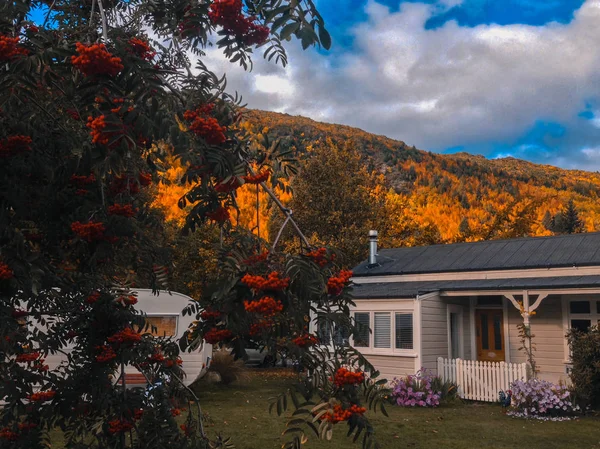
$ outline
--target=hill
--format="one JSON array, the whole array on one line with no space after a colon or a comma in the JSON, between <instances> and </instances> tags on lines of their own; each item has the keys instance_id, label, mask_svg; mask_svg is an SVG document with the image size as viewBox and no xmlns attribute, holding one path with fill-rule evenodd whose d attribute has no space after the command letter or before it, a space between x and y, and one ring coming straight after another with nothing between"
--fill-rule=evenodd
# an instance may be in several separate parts
<instances>
[{"instance_id":1,"label":"hill","mask_svg":"<svg viewBox=\"0 0 600 449\"><path fill-rule=\"evenodd\" d=\"M327 138L339 143L352 141L361 154L367 167L385 176L385 185L406 203L406 214L410 214L418 224L425 226L436 225L443 241L477 240L489 238L524 235L549 235L548 224L552 217L565 208L568 201L572 200L587 231L600 230L600 174L577 170L567 170L547 165L541 165L513 158L490 159L465 153L439 154L420 150L402 142L347 126L317 122L308 118L264 111L251 110L245 112L246 119L258 129L269 128L269 134L280 138L285 144L296 148L301 157L305 148ZM510 234L492 231L495 227L508 225L512 226Z\"/></svg>"}]
</instances>

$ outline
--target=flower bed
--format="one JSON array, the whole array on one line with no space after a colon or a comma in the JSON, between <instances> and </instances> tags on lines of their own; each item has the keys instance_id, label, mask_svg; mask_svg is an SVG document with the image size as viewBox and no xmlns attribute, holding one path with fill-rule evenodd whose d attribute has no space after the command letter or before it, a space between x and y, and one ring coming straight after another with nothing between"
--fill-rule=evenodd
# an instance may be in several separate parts
<instances>
[{"instance_id":1,"label":"flower bed","mask_svg":"<svg viewBox=\"0 0 600 449\"><path fill-rule=\"evenodd\" d=\"M391 395L394 404L404 407L436 407L440 405L441 391L434 391L432 388L432 383L435 378L428 370L423 369L414 375L407 376L406 378L394 379L392 383L392 391Z\"/></svg>"},{"instance_id":2,"label":"flower bed","mask_svg":"<svg viewBox=\"0 0 600 449\"><path fill-rule=\"evenodd\" d=\"M572 419L573 415L580 411L580 407L573 404L570 392L567 387L553 384L547 381L535 379L531 379L527 381L516 381L511 385L512 393L512 408L507 414L514 417L531 418L543 420L562 421Z\"/></svg>"}]
</instances>

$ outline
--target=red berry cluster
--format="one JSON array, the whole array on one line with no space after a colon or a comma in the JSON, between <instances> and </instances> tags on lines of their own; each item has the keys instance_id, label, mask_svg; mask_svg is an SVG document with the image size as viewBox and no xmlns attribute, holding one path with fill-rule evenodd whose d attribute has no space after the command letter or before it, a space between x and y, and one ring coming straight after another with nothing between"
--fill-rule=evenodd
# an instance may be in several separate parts
<instances>
[{"instance_id":1,"label":"red berry cluster","mask_svg":"<svg viewBox=\"0 0 600 449\"><path fill-rule=\"evenodd\" d=\"M263 182L267 181L271 173L272 172L268 169L254 175L247 175L243 177L246 183L251 184L259 184Z\"/></svg>"},{"instance_id":2,"label":"red berry cluster","mask_svg":"<svg viewBox=\"0 0 600 449\"><path fill-rule=\"evenodd\" d=\"M110 343L119 345L126 344L133 344L141 341L141 335L133 330L133 329L128 327L122 330L107 338L107 341Z\"/></svg>"},{"instance_id":3,"label":"red berry cluster","mask_svg":"<svg viewBox=\"0 0 600 449\"><path fill-rule=\"evenodd\" d=\"M151 61L156 55L156 53L150 46L147 41L134 37L128 40L128 42L131 47L131 52L139 57L144 60Z\"/></svg>"},{"instance_id":4,"label":"red berry cluster","mask_svg":"<svg viewBox=\"0 0 600 449\"><path fill-rule=\"evenodd\" d=\"M89 115L86 127L90 128L90 134L92 138L92 142L101 145L108 145L110 141L116 139L114 138L124 133L112 131L108 132L104 130L107 127L105 115L101 115L95 118L90 116ZM117 140L109 146L112 148L118 144L120 140Z\"/></svg>"},{"instance_id":5,"label":"red berry cluster","mask_svg":"<svg viewBox=\"0 0 600 449\"><path fill-rule=\"evenodd\" d=\"M343 289L348 283L353 274L351 270L341 270L338 276L334 276L328 279L327 285L327 289L329 294L335 296L339 295Z\"/></svg>"},{"instance_id":6,"label":"red berry cluster","mask_svg":"<svg viewBox=\"0 0 600 449\"><path fill-rule=\"evenodd\" d=\"M155 351L148 359L149 362L154 363L160 363L164 362L165 358L163 354L159 351Z\"/></svg>"},{"instance_id":7,"label":"red berry cluster","mask_svg":"<svg viewBox=\"0 0 600 449\"><path fill-rule=\"evenodd\" d=\"M101 296L100 292L96 292L98 291L92 293L86 298L86 302L89 304L92 304L96 302L100 297Z\"/></svg>"},{"instance_id":8,"label":"red berry cluster","mask_svg":"<svg viewBox=\"0 0 600 449\"><path fill-rule=\"evenodd\" d=\"M109 421L109 432L112 434L120 433L129 431L133 428L133 424L130 422L126 420L114 419L116 420L113 420Z\"/></svg>"},{"instance_id":9,"label":"red berry cluster","mask_svg":"<svg viewBox=\"0 0 600 449\"><path fill-rule=\"evenodd\" d=\"M139 188L140 184L143 187L149 186L152 182L152 178L150 174L144 173L140 173L137 182L133 177L125 175L120 175L115 177L111 183L110 189L111 195L116 195L121 193L128 192L132 195L138 194L140 190Z\"/></svg>"},{"instance_id":10,"label":"red berry cluster","mask_svg":"<svg viewBox=\"0 0 600 449\"><path fill-rule=\"evenodd\" d=\"M6 264L2 262L0 262L0 280L6 280L11 279L14 275L14 273L12 269ZM14 313L13 311L13 315L14 317Z\"/></svg>"},{"instance_id":11,"label":"red berry cluster","mask_svg":"<svg viewBox=\"0 0 600 449\"><path fill-rule=\"evenodd\" d=\"M304 334L299 336L292 340L293 343L298 346L302 348L312 346L318 343L318 340L314 335L310 334Z\"/></svg>"},{"instance_id":12,"label":"red berry cluster","mask_svg":"<svg viewBox=\"0 0 600 449\"><path fill-rule=\"evenodd\" d=\"M138 180L140 184L142 187L146 187L152 184L152 175L149 173L140 172L142 173L139 173Z\"/></svg>"},{"instance_id":13,"label":"red berry cluster","mask_svg":"<svg viewBox=\"0 0 600 449\"><path fill-rule=\"evenodd\" d=\"M31 352L29 353L20 354L16 357L15 361L18 363L28 363L36 361L40 356L40 352Z\"/></svg>"},{"instance_id":14,"label":"red berry cluster","mask_svg":"<svg viewBox=\"0 0 600 449\"><path fill-rule=\"evenodd\" d=\"M19 434L13 431L6 427L2 429L0 429L0 439L11 441L15 441L19 438Z\"/></svg>"},{"instance_id":15,"label":"red berry cluster","mask_svg":"<svg viewBox=\"0 0 600 449\"><path fill-rule=\"evenodd\" d=\"M88 176L84 176L72 175L70 179L70 182L74 185L80 188L84 188L93 183L97 181L93 173Z\"/></svg>"},{"instance_id":16,"label":"red berry cluster","mask_svg":"<svg viewBox=\"0 0 600 449\"><path fill-rule=\"evenodd\" d=\"M37 392L27 396L27 399L31 402L43 402L51 400L55 397L56 393L56 392L52 390L48 390L48 391Z\"/></svg>"},{"instance_id":17,"label":"red berry cluster","mask_svg":"<svg viewBox=\"0 0 600 449\"><path fill-rule=\"evenodd\" d=\"M324 246L315 250L309 252L305 255L318 265L321 267L323 267L331 261L335 260L335 254L331 254L331 255L328 259L327 254L327 250Z\"/></svg>"},{"instance_id":18,"label":"red berry cluster","mask_svg":"<svg viewBox=\"0 0 600 449\"><path fill-rule=\"evenodd\" d=\"M217 319L221 317L222 313L219 311L214 311L210 309L206 309L200 314L200 318L205 321L213 319Z\"/></svg>"},{"instance_id":19,"label":"red berry cluster","mask_svg":"<svg viewBox=\"0 0 600 449\"><path fill-rule=\"evenodd\" d=\"M239 178L233 177L227 182L219 182L219 183L215 185L214 190L221 193L228 193L233 191L239 188L241 185L238 179Z\"/></svg>"},{"instance_id":20,"label":"red berry cluster","mask_svg":"<svg viewBox=\"0 0 600 449\"><path fill-rule=\"evenodd\" d=\"M108 215L115 215L127 217L133 217L138 212L133 209L132 205L128 204L123 205L119 204L115 204L108 207Z\"/></svg>"},{"instance_id":21,"label":"red berry cluster","mask_svg":"<svg viewBox=\"0 0 600 449\"><path fill-rule=\"evenodd\" d=\"M116 358L117 356L115 352L111 346L105 345L101 345L103 346L97 346L96 348L100 353L95 357L96 361L102 363L107 362Z\"/></svg>"},{"instance_id":22,"label":"red berry cluster","mask_svg":"<svg viewBox=\"0 0 600 449\"><path fill-rule=\"evenodd\" d=\"M346 385L352 385L361 383L364 381L365 377L363 372L359 371L353 372L343 367L338 369L333 380L334 384L339 387Z\"/></svg>"},{"instance_id":23,"label":"red berry cluster","mask_svg":"<svg viewBox=\"0 0 600 449\"><path fill-rule=\"evenodd\" d=\"M254 301L244 301L244 306L246 311L252 313L258 313L263 315L266 317L271 317L283 311L283 305L280 301L268 296L266 296Z\"/></svg>"},{"instance_id":24,"label":"red berry cluster","mask_svg":"<svg viewBox=\"0 0 600 449\"><path fill-rule=\"evenodd\" d=\"M366 412L366 408L353 404L347 409L343 409L342 405L337 405L331 410L326 414L322 415L321 420L326 420L330 422L335 423L348 420L355 414L362 415Z\"/></svg>"},{"instance_id":25,"label":"red berry cluster","mask_svg":"<svg viewBox=\"0 0 600 449\"><path fill-rule=\"evenodd\" d=\"M25 48L19 47L19 37L14 37L12 38L4 34L0 34L0 62L4 63L9 62L23 55L27 55L29 53Z\"/></svg>"},{"instance_id":26,"label":"red berry cluster","mask_svg":"<svg viewBox=\"0 0 600 449\"><path fill-rule=\"evenodd\" d=\"M77 121L81 120L81 116L80 115L76 110L72 109L67 109L66 112L72 119Z\"/></svg>"},{"instance_id":27,"label":"red berry cluster","mask_svg":"<svg viewBox=\"0 0 600 449\"><path fill-rule=\"evenodd\" d=\"M14 135L0 141L0 157L7 157L26 152L31 151L32 140L29 136L21 135Z\"/></svg>"},{"instance_id":28,"label":"red berry cluster","mask_svg":"<svg viewBox=\"0 0 600 449\"><path fill-rule=\"evenodd\" d=\"M268 259L269 253L270 252L266 251L259 254L253 255L244 260L243 261L244 264L249 265L251 266L260 264L260 263L264 262Z\"/></svg>"},{"instance_id":29,"label":"red berry cluster","mask_svg":"<svg viewBox=\"0 0 600 449\"><path fill-rule=\"evenodd\" d=\"M220 125L218 121L213 117L209 117L207 111L212 110L212 104L210 110L205 106L197 109L194 111L190 110L184 111L184 119L190 121L189 130L197 136L202 138L210 145L218 145L224 143L226 139L225 133L226 127Z\"/></svg>"},{"instance_id":30,"label":"red berry cluster","mask_svg":"<svg viewBox=\"0 0 600 449\"><path fill-rule=\"evenodd\" d=\"M22 422L18 424L18 429L21 431L27 431L37 427L37 424L34 423Z\"/></svg>"},{"instance_id":31,"label":"red berry cluster","mask_svg":"<svg viewBox=\"0 0 600 449\"><path fill-rule=\"evenodd\" d=\"M206 217L219 223L223 223L230 220L230 216L229 211L228 209L222 206L219 206L218 208L212 211L206 213Z\"/></svg>"},{"instance_id":32,"label":"red berry cluster","mask_svg":"<svg viewBox=\"0 0 600 449\"><path fill-rule=\"evenodd\" d=\"M246 45L257 45L263 43L268 37L270 31L268 27L256 24L254 17L247 17L242 14L242 0L217 0L210 5L209 18L214 25L222 27L226 33L232 35L243 42Z\"/></svg>"},{"instance_id":33,"label":"red berry cluster","mask_svg":"<svg viewBox=\"0 0 600 449\"><path fill-rule=\"evenodd\" d=\"M85 76L104 75L116 76L124 68L120 58L114 56L106 50L106 46L102 43L98 44L87 45L77 42L75 47L80 56L71 56L71 63L78 68Z\"/></svg>"},{"instance_id":34,"label":"red berry cluster","mask_svg":"<svg viewBox=\"0 0 600 449\"><path fill-rule=\"evenodd\" d=\"M137 297L134 295L122 295L115 300L115 302L123 306L124 307L126 307L130 305L135 305L138 301Z\"/></svg>"},{"instance_id":35,"label":"red berry cluster","mask_svg":"<svg viewBox=\"0 0 600 449\"><path fill-rule=\"evenodd\" d=\"M221 329L213 328L206 332L203 339L210 344L214 344L232 338L233 334L230 330L226 329Z\"/></svg>"},{"instance_id":36,"label":"red berry cluster","mask_svg":"<svg viewBox=\"0 0 600 449\"><path fill-rule=\"evenodd\" d=\"M180 366L183 364L183 360L179 357L178 356L175 360L171 359L169 359L165 360L164 365L167 367L171 367L175 365L176 364Z\"/></svg>"},{"instance_id":37,"label":"red berry cluster","mask_svg":"<svg viewBox=\"0 0 600 449\"><path fill-rule=\"evenodd\" d=\"M274 324L272 320L262 320L257 323L255 323L251 324L249 332L249 335L252 336L260 335L264 329L266 329L271 328L273 324Z\"/></svg>"},{"instance_id":38,"label":"red berry cluster","mask_svg":"<svg viewBox=\"0 0 600 449\"><path fill-rule=\"evenodd\" d=\"M186 424L182 424L181 423L180 428L184 433L188 438L191 435L192 429L188 426Z\"/></svg>"},{"instance_id":39,"label":"red berry cluster","mask_svg":"<svg viewBox=\"0 0 600 449\"><path fill-rule=\"evenodd\" d=\"M21 318L28 315L28 313L26 310L16 309L12 311L12 317L16 319Z\"/></svg>"},{"instance_id":40,"label":"red berry cluster","mask_svg":"<svg viewBox=\"0 0 600 449\"><path fill-rule=\"evenodd\" d=\"M171 411L171 415L174 417L179 416L181 413L182 409L177 408L173 408L169 411Z\"/></svg>"},{"instance_id":41,"label":"red berry cluster","mask_svg":"<svg viewBox=\"0 0 600 449\"><path fill-rule=\"evenodd\" d=\"M84 224L78 221L71 224L71 229L76 235L85 240L89 242L100 240L104 238L105 227L102 222L91 222Z\"/></svg>"},{"instance_id":42,"label":"red berry cluster","mask_svg":"<svg viewBox=\"0 0 600 449\"><path fill-rule=\"evenodd\" d=\"M241 282L251 288L258 290L283 290L289 286L289 278L280 278L278 272L274 271L269 274L266 279L262 276L256 276L248 274L241 278Z\"/></svg>"}]
</instances>

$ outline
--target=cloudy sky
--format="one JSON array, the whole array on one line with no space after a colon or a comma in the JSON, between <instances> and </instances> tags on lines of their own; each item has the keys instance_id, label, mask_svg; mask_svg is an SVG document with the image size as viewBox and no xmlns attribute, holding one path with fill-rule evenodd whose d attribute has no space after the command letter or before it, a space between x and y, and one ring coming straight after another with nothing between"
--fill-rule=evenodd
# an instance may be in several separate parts
<instances>
[{"instance_id":1,"label":"cloudy sky","mask_svg":"<svg viewBox=\"0 0 600 449\"><path fill-rule=\"evenodd\" d=\"M249 107L307 116L316 120L349 125L404 141L421 149L445 153L464 151L492 158L509 156L565 167L600 171L600 0L315 0L333 37L332 49L327 52L314 49L303 51L297 41L288 42L289 64L286 68L262 60L262 51L256 54L254 68L251 74L226 61L216 49L208 51L205 64L218 73L227 73L229 89L241 93Z\"/></svg>"},{"instance_id":2,"label":"cloudy sky","mask_svg":"<svg viewBox=\"0 0 600 449\"><path fill-rule=\"evenodd\" d=\"M288 44L290 64L286 69L264 61L257 55L253 72L246 73L221 59L216 52L209 52L206 64L218 72L227 72L230 88L238 90L250 107L307 116L316 120L349 125L404 141L421 149L446 153L462 151L484 155L491 158L509 156L571 168L600 170L600 0L435 0L409 1L387 0L318 0L318 5L334 38L331 51L302 50L296 41Z\"/></svg>"}]
</instances>

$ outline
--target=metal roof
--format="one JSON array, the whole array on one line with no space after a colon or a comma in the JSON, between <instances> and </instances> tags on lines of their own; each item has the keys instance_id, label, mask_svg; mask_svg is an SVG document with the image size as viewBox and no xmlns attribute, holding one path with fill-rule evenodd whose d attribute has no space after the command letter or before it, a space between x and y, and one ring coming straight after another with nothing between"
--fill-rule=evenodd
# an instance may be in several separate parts
<instances>
[{"instance_id":1,"label":"metal roof","mask_svg":"<svg viewBox=\"0 0 600 449\"><path fill-rule=\"evenodd\" d=\"M355 277L407 274L518 269L547 268L600 265L600 232L544 237L533 237L505 240L497 240L391 249L381 249L377 257L377 267L368 268L368 261L364 261L353 270Z\"/></svg>"},{"instance_id":2,"label":"metal roof","mask_svg":"<svg viewBox=\"0 0 600 449\"><path fill-rule=\"evenodd\" d=\"M352 294L355 299L413 298L423 294L439 291L505 290L541 289L550 288L600 288L600 275L590 275L588 276L570 276L500 279L429 281L401 282L373 283L354 284Z\"/></svg>"}]
</instances>

